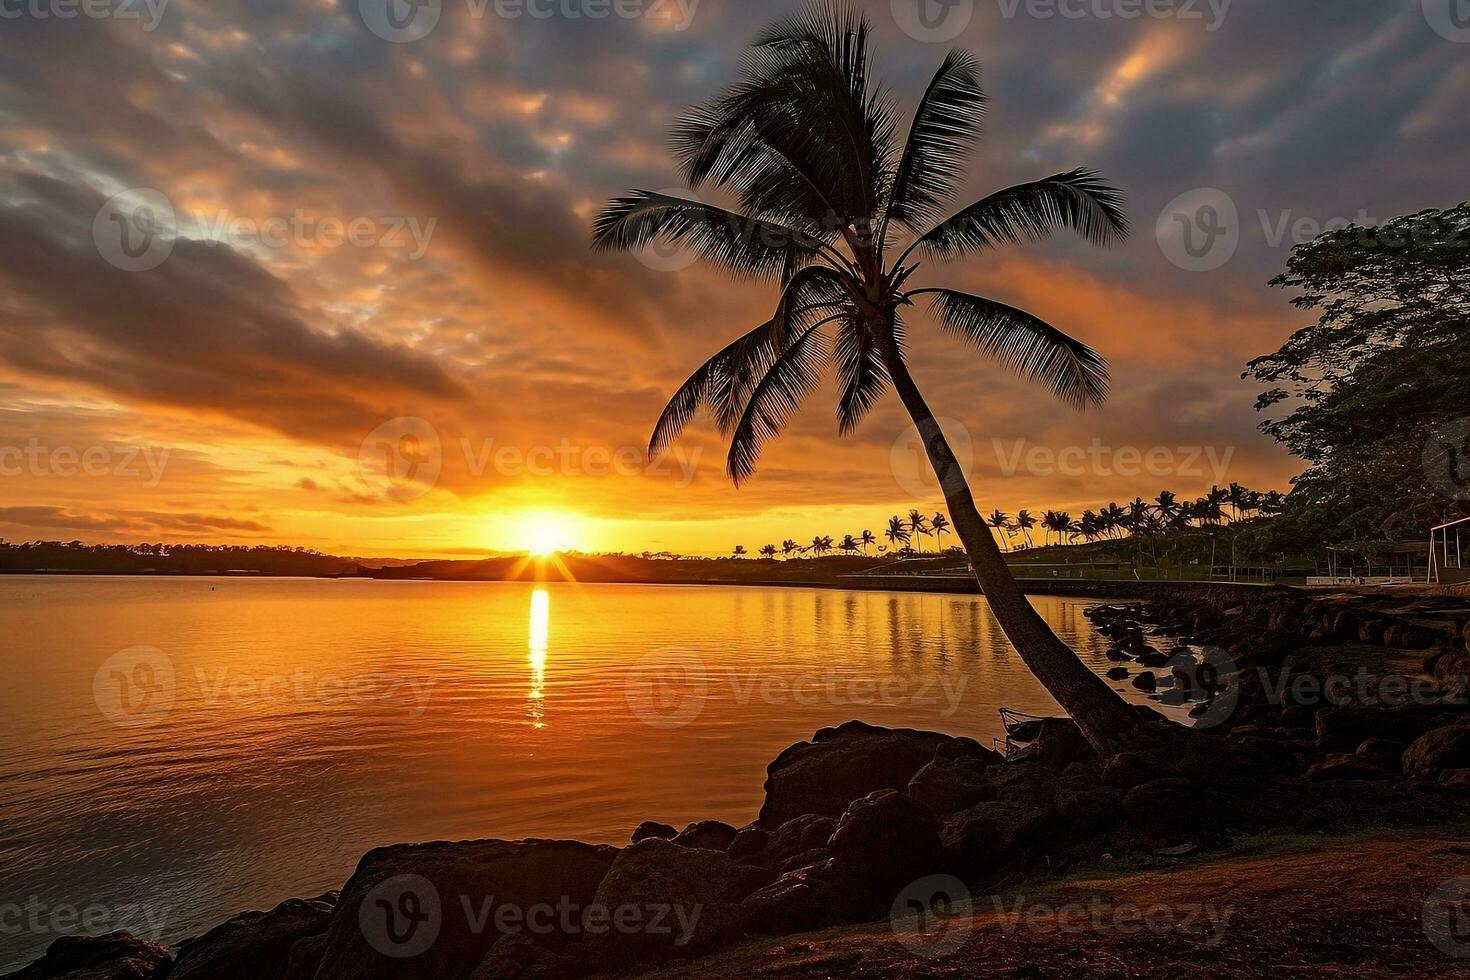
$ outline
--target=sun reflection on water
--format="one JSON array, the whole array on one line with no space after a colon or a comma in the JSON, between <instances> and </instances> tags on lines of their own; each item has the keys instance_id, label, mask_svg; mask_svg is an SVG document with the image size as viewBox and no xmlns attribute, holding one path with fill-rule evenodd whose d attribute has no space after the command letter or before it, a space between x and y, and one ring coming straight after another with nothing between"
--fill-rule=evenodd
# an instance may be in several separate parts
<instances>
[{"instance_id":1,"label":"sun reflection on water","mask_svg":"<svg viewBox=\"0 0 1470 980\"><path fill-rule=\"evenodd\" d=\"M531 595L528 658L531 670L531 685L528 697L527 712L533 728L540 729L545 727L544 695L546 659L549 641L549 593L543 589L535 589Z\"/></svg>"}]
</instances>

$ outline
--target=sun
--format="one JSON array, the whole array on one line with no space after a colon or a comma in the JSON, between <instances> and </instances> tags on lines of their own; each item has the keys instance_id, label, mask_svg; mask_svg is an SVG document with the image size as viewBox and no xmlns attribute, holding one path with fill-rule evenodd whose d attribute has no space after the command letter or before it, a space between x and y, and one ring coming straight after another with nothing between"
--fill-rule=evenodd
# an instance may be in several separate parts
<instances>
[{"instance_id":1,"label":"sun","mask_svg":"<svg viewBox=\"0 0 1470 980\"><path fill-rule=\"evenodd\" d=\"M552 512L527 513L516 521L521 547L532 556L543 557L574 549L577 545L577 519L570 515Z\"/></svg>"}]
</instances>

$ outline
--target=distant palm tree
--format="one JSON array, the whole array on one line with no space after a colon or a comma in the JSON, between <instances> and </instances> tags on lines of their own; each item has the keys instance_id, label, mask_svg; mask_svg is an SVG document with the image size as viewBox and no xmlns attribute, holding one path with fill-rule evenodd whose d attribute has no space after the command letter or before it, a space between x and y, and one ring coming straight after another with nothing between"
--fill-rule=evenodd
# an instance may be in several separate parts
<instances>
[{"instance_id":1,"label":"distant palm tree","mask_svg":"<svg viewBox=\"0 0 1470 980\"><path fill-rule=\"evenodd\" d=\"M1126 526L1127 512L1115 502L1110 502L1099 514L1099 521L1102 528L1110 537L1114 536L1113 532L1120 531Z\"/></svg>"},{"instance_id":2,"label":"distant palm tree","mask_svg":"<svg viewBox=\"0 0 1470 980\"><path fill-rule=\"evenodd\" d=\"M781 546L781 552L784 557L788 558L794 553L800 553L801 547L794 539L785 539Z\"/></svg>"},{"instance_id":3,"label":"distant palm tree","mask_svg":"<svg viewBox=\"0 0 1470 980\"><path fill-rule=\"evenodd\" d=\"M736 545L733 550L733 557L738 558L743 558L747 553L744 545Z\"/></svg>"},{"instance_id":4,"label":"distant palm tree","mask_svg":"<svg viewBox=\"0 0 1470 980\"><path fill-rule=\"evenodd\" d=\"M887 539L896 550L900 545L907 546L910 540L910 534L902 518L896 515L890 518L884 534Z\"/></svg>"},{"instance_id":5,"label":"distant palm tree","mask_svg":"<svg viewBox=\"0 0 1470 980\"><path fill-rule=\"evenodd\" d=\"M1035 547L1030 533L1031 529L1037 525L1037 519L1026 510L1019 510L1016 519L1016 525L1020 530L1024 540L1028 549Z\"/></svg>"},{"instance_id":6,"label":"distant palm tree","mask_svg":"<svg viewBox=\"0 0 1470 980\"><path fill-rule=\"evenodd\" d=\"M1165 490L1159 493L1155 500L1155 508L1160 520L1167 525L1178 512L1180 507L1175 493Z\"/></svg>"},{"instance_id":7,"label":"distant palm tree","mask_svg":"<svg viewBox=\"0 0 1470 980\"><path fill-rule=\"evenodd\" d=\"M944 514L941 512L935 514L931 519L931 524L933 532L936 538L936 551L943 552L942 539L942 535L946 533L952 533L950 530L950 523Z\"/></svg>"},{"instance_id":8,"label":"distant palm tree","mask_svg":"<svg viewBox=\"0 0 1470 980\"><path fill-rule=\"evenodd\" d=\"M819 557L822 557L832 549L832 538L829 536L821 536L819 535L814 537L812 543L807 549Z\"/></svg>"},{"instance_id":9,"label":"distant palm tree","mask_svg":"<svg viewBox=\"0 0 1470 980\"><path fill-rule=\"evenodd\" d=\"M987 520L989 526L995 529L1000 530L1006 533L1006 549L1009 550L1010 537L1008 529L1008 515L1004 514L1001 510L995 509Z\"/></svg>"},{"instance_id":10,"label":"distant palm tree","mask_svg":"<svg viewBox=\"0 0 1470 980\"><path fill-rule=\"evenodd\" d=\"M766 559L774 560L778 552L777 547L773 544L767 544L762 546L759 552L762 557Z\"/></svg>"},{"instance_id":11,"label":"distant palm tree","mask_svg":"<svg viewBox=\"0 0 1470 980\"><path fill-rule=\"evenodd\" d=\"M932 530L925 516L918 509L914 509L909 512L908 519L908 527L913 536L914 543L918 546L917 551L923 553L922 538L931 534Z\"/></svg>"},{"instance_id":12,"label":"distant palm tree","mask_svg":"<svg viewBox=\"0 0 1470 980\"><path fill-rule=\"evenodd\" d=\"M865 556L870 545L875 544L877 539L871 530L866 529L861 532L860 541Z\"/></svg>"},{"instance_id":13,"label":"distant palm tree","mask_svg":"<svg viewBox=\"0 0 1470 980\"><path fill-rule=\"evenodd\" d=\"M859 550L861 546L857 539L851 534L845 534L836 547L845 553L850 555Z\"/></svg>"},{"instance_id":14,"label":"distant palm tree","mask_svg":"<svg viewBox=\"0 0 1470 980\"><path fill-rule=\"evenodd\" d=\"M830 364L839 378L838 432L850 434L891 384L919 433L989 607L1025 663L1099 750L1117 751L1140 734L1139 716L1063 643L1025 597L984 524L952 449L911 375L905 355L922 343L901 321L901 312L920 298L930 299L943 329L1045 386L1078 408L1102 402L1107 390L1107 367L1098 353L1030 314L994 300L946 288L909 288L918 253L943 261L1072 228L1097 245L1113 243L1128 234L1120 193L1089 170L1074 170L1000 190L945 217L946 202L969 176L965 156L977 137L987 104L976 61L962 50L949 53L930 83L900 144L893 99L871 76L869 22L842 3L814 6L763 29L736 85L682 117L671 138L689 185L721 188L738 203L733 210L679 196L640 190L610 202L596 219L593 242L600 249L634 250L662 239L743 276L775 280L781 292L773 317L715 354L676 392L654 430L650 450L661 452L705 402L730 440L728 472L737 485L751 478L763 443L777 436Z\"/></svg>"}]
</instances>

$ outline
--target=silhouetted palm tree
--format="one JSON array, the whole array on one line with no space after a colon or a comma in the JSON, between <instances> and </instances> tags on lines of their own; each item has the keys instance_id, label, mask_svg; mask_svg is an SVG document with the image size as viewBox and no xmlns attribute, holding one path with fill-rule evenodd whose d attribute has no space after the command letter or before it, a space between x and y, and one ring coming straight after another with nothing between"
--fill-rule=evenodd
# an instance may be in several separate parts
<instances>
[{"instance_id":1,"label":"silhouetted palm tree","mask_svg":"<svg viewBox=\"0 0 1470 980\"><path fill-rule=\"evenodd\" d=\"M934 514L931 520L931 524L933 532L936 538L936 551L943 552L942 535L946 533L952 533L950 530L951 524L942 512Z\"/></svg>"},{"instance_id":2,"label":"silhouetted palm tree","mask_svg":"<svg viewBox=\"0 0 1470 980\"><path fill-rule=\"evenodd\" d=\"M1037 519L1026 510L1019 510L1016 519L1016 526L1020 529L1027 548L1031 548L1035 546L1030 534L1030 530L1037 525Z\"/></svg>"},{"instance_id":3,"label":"silhouetted palm tree","mask_svg":"<svg viewBox=\"0 0 1470 980\"><path fill-rule=\"evenodd\" d=\"M773 544L767 544L762 546L759 552L763 558L774 560L778 552L777 547Z\"/></svg>"},{"instance_id":4,"label":"silhouetted palm tree","mask_svg":"<svg viewBox=\"0 0 1470 980\"><path fill-rule=\"evenodd\" d=\"M861 533L860 540L863 553L866 555L869 547L875 543L877 539L871 530L864 529Z\"/></svg>"},{"instance_id":5,"label":"silhouetted palm tree","mask_svg":"<svg viewBox=\"0 0 1470 980\"><path fill-rule=\"evenodd\" d=\"M897 515L890 517L884 535L893 547L908 546L910 539L910 534L902 518Z\"/></svg>"},{"instance_id":6,"label":"silhouetted palm tree","mask_svg":"<svg viewBox=\"0 0 1470 980\"><path fill-rule=\"evenodd\" d=\"M747 553L744 545L736 545L733 550L733 557L738 558L743 558Z\"/></svg>"},{"instance_id":7,"label":"silhouetted palm tree","mask_svg":"<svg viewBox=\"0 0 1470 980\"><path fill-rule=\"evenodd\" d=\"M909 512L908 519L908 528L913 536L912 540L917 546L919 553L923 553L922 538L932 533L926 517L919 510L915 509Z\"/></svg>"},{"instance_id":8,"label":"silhouetted palm tree","mask_svg":"<svg viewBox=\"0 0 1470 980\"><path fill-rule=\"evenodd\" d=\"M969 173L965 160L987 109L976 60L960 50L946 56L917 107L905 139L898 141L895 103L870 73L870 24L844 5L824 5L790 16L761 31L736 85L686 114L674 128L672 143L689 185L721 188L738 202L733 210L678 196L640 190L611 202L596 219L593 244L602 249L640 249L661 238L745 277L767 278L781 284L774 316L711 357L675 394L655 428L650 451L661 452L705 402L730 440L728 471L737 485L752 477L762 444L776 436L830 364L839 378L838 432L850 434L891 384L916 425L945 497L947 510L995 617L1027 665L1098 749L1115 750L1140 731L1137 715L1058 638L1017 585L982 518L948 441L909 372L905 352L920 343L899 315L919 298L929 298L944 330L1048 388L1078 408L1102 401L1107 391L1107 365L1095 351L1023 310L949 288L910 288L918 254L945 261L1071 228L1098 245L1113 243L1128 233L1120 194L1091 171L1077 169L1000 190L947 216L944 207Z\"/></svg>"},{"instance_id":9,"label":"silhouetted palm tree","mask_svg":"<svg viewBox=\"0 0 1470 980\"><path fill-rule=\"evenodd\" d=\"M836 547L845 553L850 555L859 550L861 546L856 538L851 534L845 534Z\"/></svg>"},{"instance_id":10,"label":"silhouetted palm tree","mask_svg":"<svg viewBox=\"0 0 1470 980\"><path fill-rule=\"evenodd\" d=\"M793 553L797 553L801 551L801 547L794 539L785 539L782 544L781 551L783 557L789 558Z\"/></svg>"},{"instance_id":11,"label":"silhouetted palm tree","mask_svg":"<svg viewBox=\"0 0 1470 980\"><path fill-rule=\"evenodd\" d=\"M1001 510L995 509L987 520L990 527L1003 532L1006 534L1006 550L1009 550L1010 537L1008 527L1008 515L1004 514Z\"/></svg>"},{"instance_id":12,"label":"silhouetted palm tree","mask_svg":"<svg viewBox=\"0 0 1470 980\"><path fill-rule=\"evenodd\" d=\"M812 542L808 549L820 558L832 549L832 538L829 536L821 536L819 535L814 537Z\"/></svg>"}]
</instances>

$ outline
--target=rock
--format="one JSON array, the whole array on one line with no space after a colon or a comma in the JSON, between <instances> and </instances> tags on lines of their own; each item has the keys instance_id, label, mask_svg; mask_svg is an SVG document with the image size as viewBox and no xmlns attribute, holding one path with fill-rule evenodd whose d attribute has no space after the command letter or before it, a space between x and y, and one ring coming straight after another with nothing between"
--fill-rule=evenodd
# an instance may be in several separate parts
<instances>
[{"instance_id":1,"label":"rock","mask_svg":"<svg viewBox=\"0 0 1470 980\"><path fill-rule=\"evenodd\" d=\"M1165 777L1137 785L1127 791L1123 798L1123 810L1130 820L1146 827L1168 827L1178 824L1190 825L1190 817L1199 805L1192 781L1185 778L1175 777Z\"/></svg>"},{"instance_id":2,"label":"rock","mask_svg":"<svg viewBox=\"0 0 1470 980\"><path fill-rule=\"evenodd\" d=\"M957 758L938 758L918 771L908 785L907 792L918 804L937 816L944 816L969 807L978 802L994 797L995 791L990 772L991 768L1004 760L998 753L984 750L984 756L965 756Z\"/></svg>"},{"instance_id":3,"label":"rock","mask_svg":"<svg viewBox=\"0 0 1470 980\"><path fill-rule=\"evenodd\" d=\"M1119 666L1111 668L1106 672L1107 678L1111 680L1122 680L1127 678L1130 672L1127 668Z\"/></svg>"},{"instance_id":4,"label":"rock","mask_svg":"<svg viewBox=\"0 0 1470 980\"><path fill-rule=\"evenodd\" d=\"M1113 756L1105 765L1102 774L1102 781L1107 785L1123 791L1165 776L1168 768L1160 758L1146 753L1135 751L1125 751Z\"/></svg>"},{"instance_id":5,"label":"rock","mask_svg":"<svg viewBox=\"0 0 1470 980\"><path fill-rule=\"evenodd\" d=\"M1381 780L1390 778L1392 774L1354 754L1330 754L1324 762L1311 766L1303 777L1308 781L1315 782L1334 780Z\"/></svg>"},{"instance_id":6,"label":"rock","mask_svg":"<svg viewBox=\"0 0 1470 980\"><path fill-rule=\"evenodd\" d=\"M1155 674L1151 671L1144 671L1133 678L1132 686L1137 689L1148 692L1154 692L1157 688L1157 679Z\"/></svg>"},{"instance_id":7,"label":"rock","mask_svg":"<svg viewBox=\"0 0 1470 980\"><path fill-rule=\"evenodd\" d=\"M1405 741L1417 733L1418 720L1411 713L1358 705L1344 705L1316 710L1315 727L1319 744L1328 749L1345 751L1354 748L1368 738L1378 738Z\"/></svg>"},{"instance_id":8,"label":"rock","mask_svg":"<svg viewBox=\"0 0 1470 980\"><path fill-rule=\"evenodd\" d=\"M1384 633L1384 645L1391 648L1409 650L1422 650L1431 648L1441 639L1440 635L1425 627L1411 623L1400 623L1389 626Z\"/></svg>"},{"instance_id":9,"label":"rock","mask_svg":"<svg viewBox=\"0 0 1470 980\"><path fill-rule=\"evenodd\" d=\"M1470 690L1470 653L1463 649L1448 650L1433 658L1431 663L1426 663L1426 671L1449 690L1457 692Z\"/></svg>"},{"instance_id":10,"label":"rock","mask_svg":"<svg viewBox=\"0 0 1470 980\"><path fill-rule=\"evenodd\" d=\"M769 765L764 800L758 819L761 826L775 828L798 816L811 813L838 818L852 802L880 789L903 790L917 772L933 759L937 747L951 740L946 735L903 729L884 729L853 721L817 732L811 742L800 742L786 749Z\"/></svg>"},{"instance_id":11,"label":"rock","mask_svg":"<svg viewBox=\"0 0 1470 980\"><path fill-rule=\"evenodd\" d=\"M781 867L799 855L806 854L817 848L825 847L838 828L838 820L814 814L806 814L785 823L771 835L768 844L760 856L760 860L751 862L770 867Z\"/></svg>"},{"instance_id":12,"label":"rock","mask_svg":"<svg viewBox=\"0 0 1470 980\"><path fill-rule=\"evenodd\" d=\"M286 969L281 975L281 980L313 980L323 957L326 946L326 933L319 933L299 940L292 945L288 954Z\"/></svg>"},{"instance_id":13,"label":"rock","mask_svg":"<svg viewBox=\"0 0 1470 980\"><path fill-rule=\"evenodd\" d=\"M663 959L693 955L739 937L746 922L740 903L754 890L770 882L774 876L765 869L740 864L721 851L680 847L666 840L649 839L622 850L596 891L595 904L609 911L614 922L620 910L638 910L637 926L630 928L589 929L585 942L588 955L602 969L655 957Z\"/></svg>"},{"instance_id":14,"label":"rock","mask_svg":"<svg viewBox=\"0 0 1470 980\"><path fill-rule=\"evenodd\" d=\"M1152 853L1156 856L1165 857L1181 857L1188 856L1199 850L1198 844L1192 843L1186 843L1179 845L1157 849Z\"/></svg>"},{"instance_id":15,"label":"rock","mask_svg":"<svg viewBox=\"0 0 1470 980\"><path fill-rule=\"evenodd\" d=\"M1096 759L1096 754L1073 721L1066 718L1046 718L1039 727L1039 734L1033 742L1011 757L1018 763L1037 763L1046 768L1060 770L1075 762Z\"/></svg>"},{"instance_id":16,"label":"rock","mask_svg":"<svg viewBox=\"0 0 1470 980\"><path fill-rule=\"evenodd\" d=\"M1430 731L1409 745L1402 757L1403 771L1409 775L1428 776L1443 770L1450 770L1470 767L1470 725L1455 725Z\"/></svg>"},{"instance_id":17,"label":"rock","mask_svg":"<svg viewBox=\"0 0 1470 980\"><path fill-rule=\"evenodd\" d=\"M575 961L545 948L524 934L508 934L497 940L468 980L568 980L584 973Z\"/></svg>"},{"instance_id":18,"label":"rock","mask_svg":"<svg viewBox=\"0 0 1470 980\"><path fill-rule=\"evenodd\" d=\"M450 980L466 977L479 965L503 931L516 932L525 924L502 910L524 915L534 907L566 905L586 910L619 853L616 848L565 841L484 841L387 846L366 853L345 887L328 928L326 950L314 980L382 980L432 977ZM555 932L539 938L547 946L563 945L580 937ZM717 853L678 848L665 841L644 841L633 848L656 844L684 855Z\"/></svg>"},{"instance_id":19,"label":"rock","mask_svg":"<svg viewBox=\"0 0 1470 980\"><path fill-rule=\"evenodd\" d=\"M1399 770L1406 746L1400 742L1378 738L1370 738L1361 743L1356 750L1355 754L1366 763L1391 772Z\"/></svg>"},{"instance_id":20,"label":"rock","mask_svg":"<svg viewBox=\"0 0 1470 980\"><path fill-rule=\"evenodd\" d=\"M1452 769L1442 770L1439 774L1438 783L1443 786L1459 789L1470 789L1470 768L1465 769Z\"/></svg>"},{"instance_id":21,"label":"rock","mask_svg":"<svg viewBox=\"0 0 1470 980\"><path fill-rule=\"evenodd\" d=\"M968 872L990 872L1016 855L1017 848L1030 840L1046 821L1049 811L1041 807L1018 803L997 801L981 803L947 821L940 832L940 839L946 856Z\"/></svg>"},{"instance_id":22,"label":"rock","mask_svg":"<svg viewBox=\"0 0 1470 980\"><path fill-rule=\"evenodd\" d=\"M148 980L165 977L173 960L165 947L125 932L116 932L99 937L63 936L52 942L42 957L20 971L6 975L5 980Z\"/></svg>"},{"instance_id":23,"label":"rock","mask_svg":"<svg viewBox=\"0 0 1470 980\"><path fill-rule=\"evenodd\" d=\"M759 857L769 845L773 837L772 832L753 823L740 829L727 851L731 856L741 861L751 863L760 863Z\"/></svg>"},{"instance_id":24,"label":"rock","mask_svg":"<svg viewBox=\"0 0 1470 980\"><path fill-rule=\"evenodd\" d=\"M750 932L768 935L786 935L814 930L879 914L883 910L863 897L866 890L848 876L834 860L783 874L778 880L752 893L742 902L742 915Z\"/></svg>"},{"instance_id":25,"label":"rock","mask_svg":"<svg viewBox=\"0 0 1470 980\"><path fill-rule=\"evenodd\" d=\"M1136 657L1137 662L1142 666L1150 668L1161 668L1169 665L1171 659L1169 655L1163 653L1151 647L1147 647L1140 653Z\"/></svg>"},{"instance_id":26,"label":"rock","mask_svg":"<svg viewBox=\"0 0 1470 980\"><path fill-rule=\"evenodd\" d=\"M933 816L905 794L891 790L881 790L854 802L843 815L829 843L834 858L858 878L882 891L937 871L941 854L938 828Z\"/></svg>"},{"instance_id":27,"label":"rock","mask_svg":"<svg viewBox=\"0 0 1470 980\"><path fill-rule=\"evenodd\" d=\"M829 847L818 847L798 854L783 862L780 869L783 874L809 867L813 865L822 864L833 858L833 853Z\"/></svg>"},{"instance_id":28,"label":"rock","mask_svg":"<svg viewBox=\"0 0 1470 980\"><path fill-rule=\"evenodd\" d=\"M291 950L297 941L326 931L337 899L335 892L314 900L291 899L268 911L253 911L238 915L200 935L180 943L175 963L168 976L179 980L255 980L260 977L276 977L286 970Z\"/></svg>"},{"instance_id":29,"label":"rock","mask_svg":"<svg viewBox=\"0 0 1470 980\"><path fill-rule=\"evenodd\" d=\"M695 823L688 826L673 839L673 843L680 846L723 851L728 850L738 833L735 827L719 821L709 820Z\"/></svg>"},{"instance_id":30,"label":"rock","mask_svg":"<svg viewBox=\"0 0 1470 980\"><path fill-rule=\"evenodd\" d=\"M666 839L674 839L679 833L675 827L667 824L650 821L644 821L634 830L631 839L631 843L637 843L642 840L651 838Z\"/></svg>"},{"instance_id":31,"label":"rock","mask_svg":"<svg viewBox=\"0 0 1470 980\"><path fill-rule=\"evenodd\" d=\"M1123 791L1112 787L1065 784L1057 787L1054 799L1058 814L1074 828L1089 831L1105 828L1114 824L1121 814Z\"/></svg>"}]
</instances>

